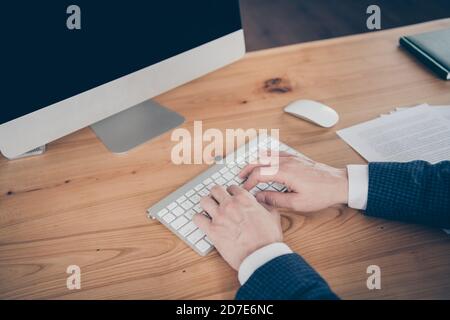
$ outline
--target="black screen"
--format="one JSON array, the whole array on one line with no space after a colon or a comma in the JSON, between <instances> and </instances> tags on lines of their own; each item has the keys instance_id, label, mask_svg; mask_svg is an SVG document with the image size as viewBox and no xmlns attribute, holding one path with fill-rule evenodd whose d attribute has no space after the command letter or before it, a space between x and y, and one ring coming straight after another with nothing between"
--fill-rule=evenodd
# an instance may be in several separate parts
<instances>
[{"instance_id":1,"label":"black screen","mask_svg":"<svg viewBox=\"0 0 450 320\"><path fill-rule=\"evenodd\" d=\"M162 1L146 0L72 0L10 1L1 3L0 29L1 35L1 74L3 85L1 100L0 124L6 122L101 85L233 32L241 28L238 0L166 0ZM75 3L80 9L81 30L68 30L66 22L71 15L66 13L67 8Z\"/></svg>"}]
</instances>

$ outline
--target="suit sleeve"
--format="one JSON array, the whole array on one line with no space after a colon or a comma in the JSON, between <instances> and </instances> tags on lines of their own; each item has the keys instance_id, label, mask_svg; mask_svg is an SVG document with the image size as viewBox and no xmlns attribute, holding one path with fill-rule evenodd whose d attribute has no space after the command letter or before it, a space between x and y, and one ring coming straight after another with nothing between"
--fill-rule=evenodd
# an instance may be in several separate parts
<instances>
[{"instance_id":1,"label":"suit sleeve","mask_svg":"<svg viewBox=\"0 0 450 320\"><path fill-rule=\"evenodd\" d=\"M423 224L444 228L450 228L450 161L446 161L433 165L423 161L416 161L408 163L369 163L369 186L367 207L365 213L366 215L376 217Z\"/></svg>"},{"instance_id":2,"label":"suit sleeve","mask_svg":"<svg viewBox=\"0 0 450 320\"><path fill-rule=\"evenodd\" d=\"M323 278L306 263L298 254L293 253L280 256L268 262L256 270L252 275L239 290L236 295L236 299L241 300L295 300L299 299L306 300L330 299L334 300L338 298L331 290Z\"/></svg>"}]
</instances>

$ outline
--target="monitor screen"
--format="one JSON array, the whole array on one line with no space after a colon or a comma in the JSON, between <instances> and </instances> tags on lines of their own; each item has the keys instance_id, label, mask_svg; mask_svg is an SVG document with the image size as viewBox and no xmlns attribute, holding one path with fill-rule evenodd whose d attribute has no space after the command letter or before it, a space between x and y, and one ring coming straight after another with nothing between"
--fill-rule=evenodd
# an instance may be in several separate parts
<instances>
[{"instance_id":1,"label":"monitor screen","mask_svg":"<svg viewBox=\"0 0 450 320\"><path fill-rule=\"evenodd\" d=\"M1 98L0 124L4 123L144 68L233 32L241 29L240 16L238 0L173 0L155 1L129 0L125 1L95 0L60 1L44 0L25 3L21 1L8 1L2 4L2 14L0 25L2 46L1 73L3 88ZM67 14L67 9L74 3L80 8L79 15L74 10ZM72 28L78 22L80 29L69 29L67 25L68 18Z\"/></svg>"}]
</instances>

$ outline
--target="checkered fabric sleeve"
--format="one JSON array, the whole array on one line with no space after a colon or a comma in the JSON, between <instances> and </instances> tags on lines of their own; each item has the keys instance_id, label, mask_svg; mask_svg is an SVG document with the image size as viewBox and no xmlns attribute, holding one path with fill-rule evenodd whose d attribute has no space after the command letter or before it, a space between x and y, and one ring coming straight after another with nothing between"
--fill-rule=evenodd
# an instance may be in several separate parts
<instances>
[{"instance_id":1,"label":"checkered fabric sleeve","mask_svg":"<svg viewBox=\"0 0 450 320\"><path fill-rule=\"evenodd\" d=\"M330 289L324 279L301 258L298 254L293 253L280 256L268 262L256 270L240 289L236 295L236 299L241 300L320 300L325 299L334 300L338 298Z\"/></svg>"},{"instance_id":2,"label":"checkered fabric sleeve","mask_svg":"<svg viewBox=\"0 0 450 320\"><path fill-rule=\"evenodd\" d=\"M450 228L450 161L444 161L434 165L423 161L416 161L408 163L369 163L369 187L367 208L365 214L369 216L422 224L444 228Z\"/></svg>"}]
</instances>

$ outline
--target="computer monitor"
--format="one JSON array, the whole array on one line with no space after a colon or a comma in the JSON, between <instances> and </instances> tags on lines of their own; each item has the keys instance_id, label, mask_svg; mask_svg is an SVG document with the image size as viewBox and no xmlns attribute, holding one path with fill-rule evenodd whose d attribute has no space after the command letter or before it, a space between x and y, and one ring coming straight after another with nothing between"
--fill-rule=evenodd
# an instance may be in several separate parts
<instances>
[{"instance_id":1,"label":"computer monitor","mask_svg":"<svg viewBox=\"0 0 450 320\"><path fill-rule=\"evenodd\" d=\"M179 125L185 120L182 116L150 101L149 99L237 60L245 54L244 36L241 25L238 0L180 0L146 1L138 0L116 1L97 0L57 1L45 0L26 3L9 1L1 5L3 14L0 20L2 39L1 76L3 85L0 118L0 150L5 157L13 158L89 125L112 152L125 152L147 140Z\"/></svg>"}]
</instances>

